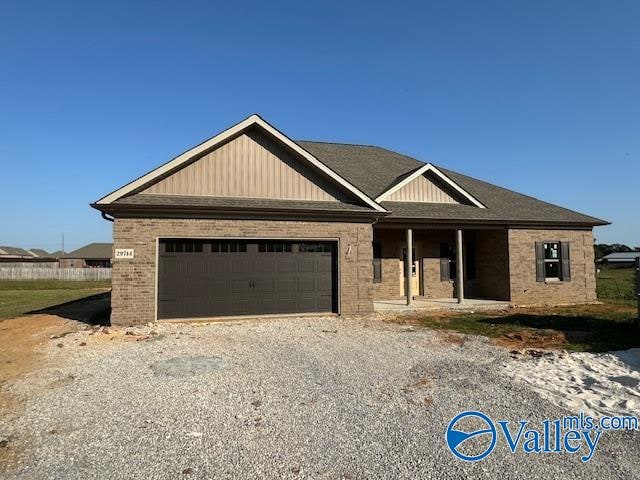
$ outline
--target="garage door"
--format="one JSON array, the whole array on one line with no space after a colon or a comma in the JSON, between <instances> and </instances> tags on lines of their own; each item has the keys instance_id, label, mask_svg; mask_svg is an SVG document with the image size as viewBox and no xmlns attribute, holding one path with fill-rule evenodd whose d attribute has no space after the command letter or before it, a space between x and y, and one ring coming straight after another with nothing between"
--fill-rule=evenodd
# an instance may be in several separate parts
<instances>
[{"instance_id":1,"label":"garage door","mask_svg":"<svg viewBox=\"0 0 640 480\"><path fill-rule=\"evenodd\" d=\"M268 241L168 239L160 241L158 288L158 318L162 319L315 312L337 312L337 242Z\"/></svg>"}]
</instances>

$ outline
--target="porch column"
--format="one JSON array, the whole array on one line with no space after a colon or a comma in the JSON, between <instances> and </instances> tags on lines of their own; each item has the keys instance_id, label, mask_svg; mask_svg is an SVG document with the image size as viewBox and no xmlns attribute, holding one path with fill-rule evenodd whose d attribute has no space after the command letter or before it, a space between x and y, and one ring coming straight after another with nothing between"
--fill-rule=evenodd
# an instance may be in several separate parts
<instances>
[{"instance_id":1,"label":"porch column","mask_svg":"<svg viewBox=\"0 0 640 480\"><path fill-rule=\"evenodd\" d=\"M405 261L405 269L406 285L405 290L407 298L405 303L409 306L412 305L413 300L412 283L413 250L412 229L407 229L406 233L406 237L407 253Z\"/></svg>"},{"instance_id":2,"label":"porch column","mask_svg":"<svg viewBox=\"0 0 640 480\"><path fill-rule=\"evenodd\" d=\"M463 255L463 233L461 229L456 229L456 273L457 295L457 299L458 303L463 303L464 299L464 278Z\"/></svg>"}]
</instances>

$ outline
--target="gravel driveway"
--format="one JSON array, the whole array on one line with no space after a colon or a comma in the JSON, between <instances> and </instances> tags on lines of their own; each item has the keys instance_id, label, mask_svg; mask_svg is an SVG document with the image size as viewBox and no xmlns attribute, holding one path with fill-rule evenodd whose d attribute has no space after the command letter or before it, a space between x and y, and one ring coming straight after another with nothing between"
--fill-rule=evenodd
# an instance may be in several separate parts
<instances>
[{"instance_id":1,"label":"gravel driveway","mask_svg":"<svg viewBox=\"0 0 640 480\"><path fill-rule=\"evenodd\" d=\"M7 478L354 478L639 478L639 432L605 432L593 459L583 464L577 455L559 454L535 455L511 454L501 442L489 457L477 463L464 463L453 456L446 447L444 435L449 420L463 410L481 410L492 418L539 420L568 413L542 399L524 384L508 378L503 365L511 360L507 352L473 336L466 339L376 320L296 319L205 325L161 325L132 329L133 336L114 328L108 333L78 332L49 342L45 347L52 365L9 386L14 393L29 399L18 416L0 427L0 434L24 451L23 460L18 469L5 474Z\"/></svg>"}]
</instances>

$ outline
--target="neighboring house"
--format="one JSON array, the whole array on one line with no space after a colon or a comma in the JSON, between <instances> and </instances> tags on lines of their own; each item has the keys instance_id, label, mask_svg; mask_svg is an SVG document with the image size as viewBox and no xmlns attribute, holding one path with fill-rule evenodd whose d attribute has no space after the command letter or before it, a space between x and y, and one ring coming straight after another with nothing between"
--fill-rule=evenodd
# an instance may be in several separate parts
<instances>
[{"instance_id":1,"label":"neighboring house","mask_svg":"<svg viewBox=\"0 0 640 480\"><path fill-rule=\"evenodd\" d=\"M605 256L598 260L598 263L611 267L620 268L631 267L635 265L636 259L640 257L640 252L619 252L615 253L611 253Z\"/></svg>"},{"instance_id":2,"label":"neighboring house","mask_svg":"<svg viewBox=\"0 0 640 480\"><path fill-rule=\"evenodd\" d=\"M111 267L111 263L113 243L92 243L64 255L59 260L59 264L60 268L80 268L97 267L106 268Z\"/></svg>"},{"instance_id":3,"label":"neighboring house","mask_svg":"<svg viewBox=\"0 0 640 480\"><path fill-rule=\"evenodd\" d=\"M0 258L9 259L28 259L33 258L33 255L28 252L28 251L21 248L16 247L4 246L0 246Z\"/></svg>"},{"instance_id":4,"label":"neighboring house","mask_svg":"<svg viewBox=\"0 0 640 480\"><path fill-rule=\"evenodd\" d=\"M113 268L112 323L131 324L167 319L183 319L228 316L330 312L346 315L369 314L375 300L457 297L463 302L464 296L509 301L515 304L553 304L587 302L596 300L592 227L608 223L380 147L292 140L256 115L252 116L97 201L92 206L114 219L115 258ZM411 271L408 282L404 271Z\"/></svg>"},{"instance_id":5,"label":"neighboring house","mask_svg":"<svg viewBox=\"0 0 640 480\"><path fill-rule=\"evenodd\" d=\"M52 254L49 253L42 249L34 248L31 249L27 251L34 257L37 258L44 258L48 259L53 258Z\"/></svg>"}]
</instances>

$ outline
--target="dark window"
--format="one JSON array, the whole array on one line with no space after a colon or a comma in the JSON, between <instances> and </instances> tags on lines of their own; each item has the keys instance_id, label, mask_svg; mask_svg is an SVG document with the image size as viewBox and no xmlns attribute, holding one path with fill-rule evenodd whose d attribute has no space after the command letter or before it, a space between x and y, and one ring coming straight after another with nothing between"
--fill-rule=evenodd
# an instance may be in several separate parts
<instances>
[{"instance_id":1,"label":"dark window","mask_svg":"<svg viewBox=\"0 0 640 480\"><path fill-rule=\"evenodd\" d=\"M203 241L199 240L173 240L165 242L165 253L197 253L203 251Z\"/></svg>"},{"instance_id":2,"label":"dark window","mask_svg":"<svg viewBox=\"0 0 640 480\"><path fill-rule=\"evenodd\" d=\"M441 252L441 280L455 280L457 273L456 248L455 243L442 243L440 248Z\"/></svg>"},{"instance_id":3,"label":"dark window","mask_svg":"<svg viewBox=\"0 0 640 480\"><path fill-rule=\"evenodd\" d=\"M560 280L560 246L559 242L543 242L544 256L544 269L545 279L550 280Z\"/></svg>"},{"instance_id":4,"label":"dark window","mask_svg":"<svg viewBox=\"0 0 640 480\"><path fill-rule=\"evenodd\" d=\"M380 283L382 280L382 247L380 242L373 242L373 283Z\"/></svg>"},{"instance_id":5,"label":"dark window","mask_svg":"<svg viewBox=\"0 0 640 480\"><path fill-rule=\"evenodd\" d=\"M258 244L258 251L262 253L290 253L292 250L292 242L272 241L270 242L263 242Z\"/></svg>"},{"instance_id":6,"label":"dark window","mask_svg":"<svg viewBox=\"0 0 640 480\"><path fill-rule=\"evenodd\" d=\"M571 281L570 256L569 250L570 242L548 241L545 242L535 242L535 248L536 270L536 279L538 282L551 281Z\"/></svg>"},{"instance_id":7,"label":"dark window","mask_svg":"<svg viewBox=\"0 0 640 480\"><path fill-rule=\"evenodd\" d=\"M247 242L220 241L216 241L211 244L211 249L212 253L235 253L239 252L243 253L247 251Z\"/></svg>"}]
</instances>

